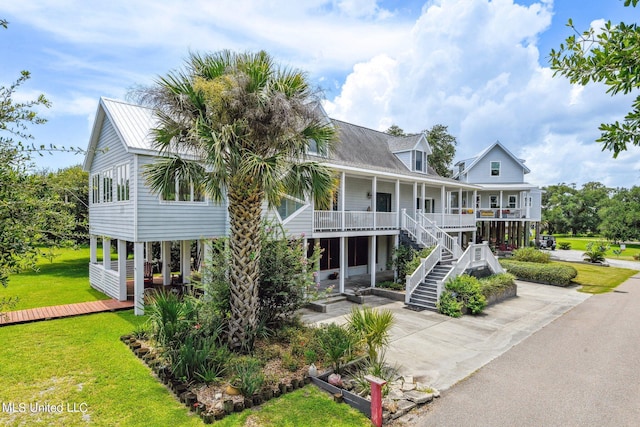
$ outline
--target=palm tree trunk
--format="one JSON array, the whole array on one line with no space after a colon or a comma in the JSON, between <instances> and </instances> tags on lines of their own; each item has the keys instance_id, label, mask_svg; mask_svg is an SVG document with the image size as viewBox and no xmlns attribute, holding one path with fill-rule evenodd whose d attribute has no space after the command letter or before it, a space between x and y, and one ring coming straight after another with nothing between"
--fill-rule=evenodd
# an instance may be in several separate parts
<instances>
[{"instance_id":1,"label":"palm tree trunk","mask_svg":"<svg viewBox=\"0 0 640 427\"><path fill-rule=\"evenodd\" d=\"M229 344L231 349L247 350L251 349L257 324L259 307L259 265L261 249L261 216L263 197L263 191L250 181L240 180L245 182L238 182L231 185L228 192L229 203L228 208L230 219L230 262L229 269L231 317L229 321Z\"/></svg>"}]
</instances>

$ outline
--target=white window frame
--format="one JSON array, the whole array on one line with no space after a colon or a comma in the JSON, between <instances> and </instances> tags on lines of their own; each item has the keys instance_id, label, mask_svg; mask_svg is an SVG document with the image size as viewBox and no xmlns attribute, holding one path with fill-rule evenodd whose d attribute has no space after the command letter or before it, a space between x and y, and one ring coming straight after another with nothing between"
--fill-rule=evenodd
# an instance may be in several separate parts
<instances>
[{"instance_id":1,"label":"white window frame","mask_svg":"<svg viewBox=\"0 0 640 427\"><path fill-rule=\"evenodd\" d=\"M130 201L131 197L131 183L130 168L129 163L124 163L115 166L116 200L114 201L122 203Z\"/></svg>"},{"instance_id":2,"label":"white window frame","mask_svg":"<svg viewBox=\"0 0 640 427\"><path fill-rule=\"evenodd\" d=\"M481 204L482 198L480 194L477 194L476 197L475 207L476 209L480 209L482 206L482 202Z\"/></svg>"},{"instance_id":3,"label":"white window frame","mask_svg":"<svg viewBox=\"0 0 640 427\"><path fill-rule=\"evenodd\" d=\"M100 180L100 173L96 173L91 175L90 182L91 191L90 189L91 198L91 203L96 204L101 203Z\"/></svg>"},{"instance_id":4,"label":"white window frame","mask_svg":"<svg viewBox=\"0 0 640 427\"><path fill-rule=\"evenodd\" d=\"M426 172L427 168L426 167L426 153L422 151L418 150L413 150L413 170L417 172ZM420 160L421 164L421 168L418 168L417 165L418 160Z\"/></svg>"},{"instance_id":5,"label":"white window frame","mask_svg":"<svg viewBox=\"0 0 640 427\"><path fill-rule=\"evenodd\" d=\"M114 172L113 168L102 171L101 177L102 175L101 184L102 190L102 203L111 203L115 200L113 199L114 193L113 189L114 185ZM106 186L106 180L110 180L110 186Z\"/></svg>"},{"instance_id":6,"label":"white window frame","mask_svg":"<svg viewBox=\"0 0 640 427\"><path fill-rule=\"evenodd\" d=\"M281 199L287 199L295 202L301 204L301 207L297 209L285 218L282 218L277 207L274 209L279 221L284 225L296 217L307 208L311 205L308 203L301 199L285 194Z\"/></svg>"},{"instance_id":7,"label":"white window frame","mask_svg":"<svg viewBox=\"0 0 640 427\"><path fill-rule=\"evenodd\" d=\"M513 209L517 208L517 195L509 195L507 198L508 201L507 206L509 209Z\"/></svg>"},{"instance_id":8,"label":"white window frame","mask_svg":"<svg viewBox=\"0 0 640 427\"><path fill-rule=\"evenodd\" d=\"M189 187L190 188L189 195L189 200L180 200L180 180L176 178L174 186L174 200L168 200L164 198L162 192L159 195L160 203L173 204L207 204L208 200L205 193L202 194L202 200L194 200L195 192L195 188L193 182L190 182Z\"/></svg>"},{"instance_id":9,"label":"white window frame","mask_svg":"<svg viewBox=\"0 0 640 427\"><path fill-rule=\"evenodd\" d=\"M497 195L490 195L490 208L493 209L498 209L500 208L499 203L499 196Z\"/></svg>"},{"instance_id":10,"label":"white window frame","mask_svg":"<svg viewBox=\"0 0 640 427\"><path fill-rule=\"evenodd\" d=\"M490 161L490 176L493 177L500 177L501 173L501 162L499 161ZM494 164L497 164L497 174L493 174L494 168Z\"/></svg>"}]
</instances>

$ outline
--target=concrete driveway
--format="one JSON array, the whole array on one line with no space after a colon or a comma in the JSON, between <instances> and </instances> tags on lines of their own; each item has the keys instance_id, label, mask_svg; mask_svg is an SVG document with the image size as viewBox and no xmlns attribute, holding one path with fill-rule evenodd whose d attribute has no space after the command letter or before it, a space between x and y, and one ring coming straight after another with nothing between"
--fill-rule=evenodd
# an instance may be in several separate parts
<instances>
[{"instance_id":1,"label":"concrete driveway","mask_svg":"<svg viewBox=\"0 0 640 427\"><path fill-rule=\"evenodd\" d=\"M480 316L466 316L456 319L428 311L417 312L406 309L403 302L392 302L384 298L373 296L366 296L365 305L390 310L394 313L396 322L391 331L391 343L386 354L387 362L400 366L400 374L413 375L416 380L427 384L439 390L445 390L467 377L529 336L591 296L577 292L575 287L563 288L517 281L519 295L490 307ZM340 324L345 322L345 315L349 313L353 304L346 302L329 305L328 313L318 313L303 309L303 322L314 324L334 322Z\"/></svg>"}]
</instances>

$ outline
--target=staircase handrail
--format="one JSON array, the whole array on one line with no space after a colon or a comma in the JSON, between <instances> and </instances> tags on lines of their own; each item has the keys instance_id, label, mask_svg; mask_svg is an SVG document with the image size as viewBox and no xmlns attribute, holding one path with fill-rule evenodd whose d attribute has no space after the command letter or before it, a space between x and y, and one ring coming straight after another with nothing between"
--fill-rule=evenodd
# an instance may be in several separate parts
<instances>
[{"instance_id":1,"label":"staircase handrail","mask_svg":"<svg viewBox=\"0 0 640 427\"><path fill-rule=\"evenodd\" d=\"M440 241L438 237L430 232L423 226L417 221L412 218L406 212L406 208L401 211L403 215L402 220L402 228L420 245L424 247L429 247L437 245L439 241Z\"/></svg>"},{"instance_id":2,"label":"staircase handrail","mask_svg":"<svg viewBox=\"0 0 640 427\"><path fill-rule=\"evenodd\" d=\"M458 258L462 255L462 250L456 239L455 239L440 228L438 227L436 223L432 221L419 210L417 210L416 215L416 223L422 226L423 228L433 230L430 234L435 235L437 239L442 238L445 249L449 251L453 256L454 258Z\"/></svg>"},{"instance_id":3,"label":"staircase handrail","mask_svg":"<svg viewBox=\"0 0 640 427\"><path fill-rule=\"evenodd\" d=\"M481 245L482 247L482 259L485 260L491 271L495 274L504 273L505 271L495 255L491 250L488 244L486 242Z\"/></svg>"},{"instance_id":4,"label":"staircase handrail","mask_svg":"<svg viewBox=\"0 0 640 427\"><path fill-rule=\"evenodd\" d=\"M418 286L433 269L441 259L442 253L442 246L438 243L431 253L425 258L421 258L420 264L412 274L406 276L406 280L405 303L409 304L410 300L412 294Z\"/></svg>"}]
</instances>

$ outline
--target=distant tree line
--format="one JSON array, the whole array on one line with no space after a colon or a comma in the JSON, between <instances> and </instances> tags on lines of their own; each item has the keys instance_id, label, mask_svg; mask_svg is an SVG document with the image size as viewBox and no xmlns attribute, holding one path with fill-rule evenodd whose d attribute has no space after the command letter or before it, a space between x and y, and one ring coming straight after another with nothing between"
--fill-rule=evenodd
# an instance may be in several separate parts
<instances>
[{"instance_id":1,"label":"distant tree line","mask_svg":"<svg viewBox=\"0 0 640 427\"><path fill-rule=\"evenodd\" d=\"M610 188L598 182L588 182L578 189L575 184L568 184L564 183L543 187L544 192L542 198L542 213L543 227L550 234L598 234L611 241L640 241L640 187L635 186L630 189L622 188Z\"/></svg>"}]
</instances>

